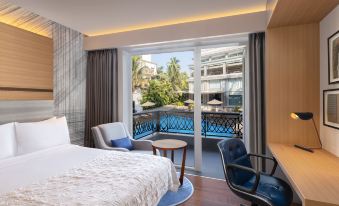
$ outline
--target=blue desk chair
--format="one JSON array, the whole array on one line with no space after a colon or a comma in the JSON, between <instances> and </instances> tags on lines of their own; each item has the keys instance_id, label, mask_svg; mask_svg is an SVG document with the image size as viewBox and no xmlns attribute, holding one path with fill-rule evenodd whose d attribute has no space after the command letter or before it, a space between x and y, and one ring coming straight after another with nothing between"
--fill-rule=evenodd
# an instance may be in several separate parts
<instances>
[{"instance_id":1,"label":"blue desk chair","mask_svg":"<svg viewBox=\"0 0 339 206\"><path fill-rule=\"evenodd\" d=\"M234 192L239 197L251 202L253 206L288 206L292 203L293 193L290 186L282 180L273 176L277 166L277 161L273 158L255 154L248 154L243 142L239 139L232 138L224 140L218 143L218 145L221 155L225 176L227 183L233 193ZM253 169L250 159L251 156L258 158L268 159L274 162L274 167L269 175Z\"/></svg>"}]
</instances>

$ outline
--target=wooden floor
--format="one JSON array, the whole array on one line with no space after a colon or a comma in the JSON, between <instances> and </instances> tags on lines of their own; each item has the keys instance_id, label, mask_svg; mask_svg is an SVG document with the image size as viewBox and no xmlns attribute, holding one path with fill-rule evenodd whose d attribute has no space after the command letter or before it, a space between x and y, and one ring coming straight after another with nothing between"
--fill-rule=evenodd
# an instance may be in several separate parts
<instances>
[{"instance_id":1,"label":"wooden floor","mask_svg":"<svg viewBox=\"0 0 339 206\"><path fill-rule=\"evenodd\" d=\"M184 175L191 181L194 186L194 193L190 199L181 205L186 206L238 206L241 204L250 205L250 203L239 198L231 192L227 185L227 184L224 180L220 180L208 178L197 176L188 175Z\"/></svg>"}]
</instances>

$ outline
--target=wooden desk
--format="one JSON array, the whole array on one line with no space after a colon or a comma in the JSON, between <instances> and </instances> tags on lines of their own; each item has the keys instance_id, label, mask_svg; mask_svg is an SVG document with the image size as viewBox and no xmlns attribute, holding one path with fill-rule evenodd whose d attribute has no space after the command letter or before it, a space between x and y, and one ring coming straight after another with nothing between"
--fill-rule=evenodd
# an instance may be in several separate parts
<instances>
[{"instance_id":1,"label":"wooden desk","mask_svg":"<svg viewBox=\"0 0 339 206\"><path fill-rule=\"evenodd\" d=\"M314 153L309 153L291 146L280 144L269 143L269 148L274 156L277 160L281 168L287 177L300 198L302 199L303 206L330 206L339 205L339 158L331 154L324 150L319 149L314 151Z\"/></svg>"}]
</instances>

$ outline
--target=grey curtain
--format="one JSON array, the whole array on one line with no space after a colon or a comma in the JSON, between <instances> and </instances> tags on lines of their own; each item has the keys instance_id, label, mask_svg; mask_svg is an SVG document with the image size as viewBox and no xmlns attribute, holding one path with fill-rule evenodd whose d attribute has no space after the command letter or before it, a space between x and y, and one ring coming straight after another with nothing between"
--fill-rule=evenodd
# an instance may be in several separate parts
<instances>
[{"instance_id":1,"label":"grey curtain","mask_svg":"<svg viewBox=\"0 0 339 206\"><path fill-rule=\"evenodd\" d=\"M250 152L254 153L265 154L266 152L265 122L265 98L264 85L265 81L264 77L265 61L265 33L254 33L249 35L249 89L250 87L249 95L249 125L249 132ZM266 169L264 162L259 161L255 161L256 168Z\"/></svg>"},{"instance_id":2,"label":"grey curtain","mask_svg":"<svg viewBox=\"0 0 339 206\"><path fill-rule=\"evenodd\" d=\"M118 121L118 74L117 53L117 49L106 49L108 50L90 51L88 52L87 63L86 96L86 111L85 130L85 134L84 145L87 147L94 147L94 143L91 128L100 124L108 123Z\"/></svg>"}]
</instances>

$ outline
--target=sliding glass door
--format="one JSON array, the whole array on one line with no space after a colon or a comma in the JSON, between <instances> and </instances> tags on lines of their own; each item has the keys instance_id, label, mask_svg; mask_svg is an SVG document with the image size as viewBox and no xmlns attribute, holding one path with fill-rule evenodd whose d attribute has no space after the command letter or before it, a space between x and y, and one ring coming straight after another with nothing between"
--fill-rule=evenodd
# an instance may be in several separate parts
<instances>
[{"instance_id":1,"label":"sliding glass door","mask_svg":"<svg viewBox=\"0 0 339 206\"><path fill-rule=\"evenodd\" d=\"M245 51L245 46L214 46L200 49L200 62L201 84L200 88L201 96L201 131L203 147L202 152L202 168L204 176L210 176L218 178L223 178L223 170L218 151L217 143L223 139L232 138L242 138L242 115L244 94L243 87L243 71L244 65L243 63Z\"/></svg>"},{"instance_id":2,"label":"sliding glass door","mask_svg":"<svg viewBox=\"0 0 339 206\"><path fill-rule=\"evenodd\" d=\"M223 174L217 144L222 139L235 137L242 138L243 128L243 118L242 114L244 99L243 80L244 62L246 47L239 44L230 45L201 47L193 47L179 50L162 48L158 50L153 49L148 52L140 52L131 56L131 80L133 108L133 138L138 139L149 139L153 140L166 139L175 139L182 140L188 143L186 165L188 170L202 171L201 175L222 178ZM180 166L182 155L181 151L175 151L174 163Z\"/></svg>"},{"instance_id":3,"label":"sliding glass door","mask_svg":"<svg viewBox=\"0 0 339 206\"><path fill-rule=\"evenodd\" d=\"M189 88L189 82L194 82L192 74L192 68L194 68L194 52L189 50L178 51L147 53L132 56L131 60L132 80L133 112L133 135L135 139L140 139L144 138L153 140L170 139L182 140L188 143L188 148L187 152L186 165L193 168L195 164L194 151L194 134L195 130L194 123L194 94ZM182 158L182 151L180 150L174 152L174 163L180 166Z\"/></svg>"}]
</instances>

